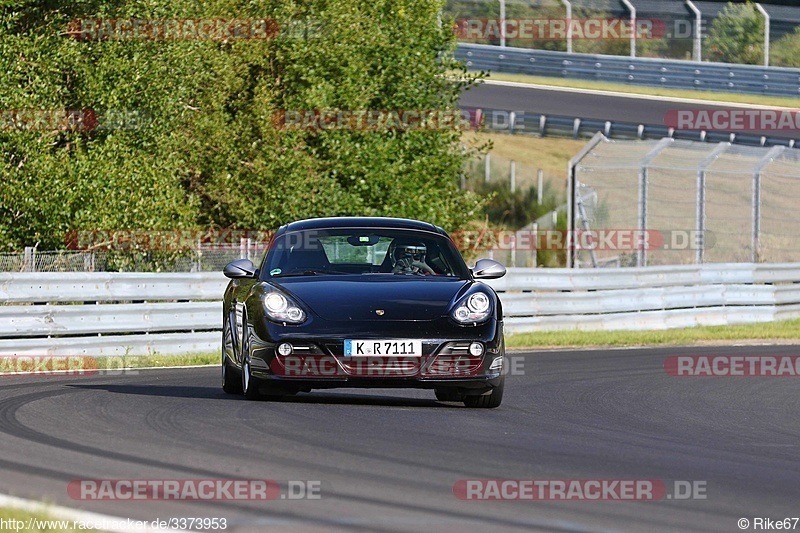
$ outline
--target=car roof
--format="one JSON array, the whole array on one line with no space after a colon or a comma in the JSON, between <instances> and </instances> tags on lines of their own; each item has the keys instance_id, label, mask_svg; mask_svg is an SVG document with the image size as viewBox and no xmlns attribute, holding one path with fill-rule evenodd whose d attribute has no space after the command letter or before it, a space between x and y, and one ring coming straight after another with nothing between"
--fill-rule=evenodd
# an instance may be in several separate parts
<instances>
[{"instance_id":1,"label":"car roof","mask_svg":"<svg viewBox=\"0 0 800 533\"><path fill-rule=\"evenodd\" d=\"M343 228L348 227L371 228L411 229L431 232L447 236L446 232L441 228L429 223L410 219L383 217L327 217L302 220L293 222L282 227L278 233L282 233L288 231L299 231L313 229Z\"/></svg>"}]
</instances>

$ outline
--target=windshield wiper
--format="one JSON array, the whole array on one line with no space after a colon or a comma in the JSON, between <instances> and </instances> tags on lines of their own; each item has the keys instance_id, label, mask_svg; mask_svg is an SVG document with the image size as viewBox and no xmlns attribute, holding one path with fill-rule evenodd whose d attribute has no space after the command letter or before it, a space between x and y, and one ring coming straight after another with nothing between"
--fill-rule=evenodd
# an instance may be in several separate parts
<instances>
[{"instance_id":1,"label":"windshield wiper","mask_svg":"<svg viewBox=\"0 0 800 533\"><path fill-rule=\"evenodd\" d=\"M350 273L345 272L329 270L307 269L309 270L295 271L288 273L280 274L275 277L307 276L318 275L327 275L331 274L336 275L345 275Z\"/></svg>"}]
</instances>

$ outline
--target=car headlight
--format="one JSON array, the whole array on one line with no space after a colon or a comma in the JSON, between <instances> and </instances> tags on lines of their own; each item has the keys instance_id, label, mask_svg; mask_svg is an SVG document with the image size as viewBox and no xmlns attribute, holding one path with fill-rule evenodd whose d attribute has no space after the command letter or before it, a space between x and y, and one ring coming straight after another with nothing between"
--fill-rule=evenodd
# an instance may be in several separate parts
<instances>
[{"instance_id":1,"label":"car headlight","mask_svg":"<svg viewBox=\"0 0 800 533\"><path fill-rule=\"evenodd\" d=\"M264 306L266 314L270 319L279 322L296 323L303 323L306 319L306 313L292 300L283 294L274 290L264 295Z\"/></svg>"},{"instance_id":2,"label":"car headlight","mask_svg":"<svg viewBox=\"0 0 800 533\"><path fill-rule=\"evenodd\" d=\"M483 292L476 292L461 300L457 305L451 315L457 322L463 324L484 322L488 319L491 313L491 301L488 295Z\"/></svg>"}]
</instances>

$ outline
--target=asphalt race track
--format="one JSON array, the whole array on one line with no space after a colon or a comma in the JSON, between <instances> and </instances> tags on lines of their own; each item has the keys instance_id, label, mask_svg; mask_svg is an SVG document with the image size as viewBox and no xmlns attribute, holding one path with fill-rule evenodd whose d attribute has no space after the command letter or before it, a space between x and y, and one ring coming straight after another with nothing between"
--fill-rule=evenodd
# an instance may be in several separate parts
<instances>
[{"instance_id":1,"label":"asphalt race track","mask_svg":"<svg viewBox=\"0 0 800 533\"><path fill-rule=\"evenodd\" d=\"M0 383L0 492L118 516L149 520L176 517L225 517L233 531L555 531L738 531L737 519L797 517L800 513L800 398L797 378L707 377L669 377L663 367L666 356L692 354L797 355L796 346L722 348L674 348L528 353L514 376L508 376L504 405L494 410L474 410L435 401L431 391L379 390L340 390L305 394L280 402L250 402L221 392L218 368L148 370L130 375L3 377ZM285 497L288 480L321 481L320 499L255 501L73 501L66 491L71 479L268 479L277 480ZM461 501L454 496L453 485L463 479L663 480L670 491L675 480L706 482L706 499L645 501Z\"/></svg>"},{"instance_id":2,"label":"asphalt race track","mask_svg":"<svg viewBox=\"0 0 800 533\"><path fill-rule=\"evenodd\" d=\"M460 99L460 106L468 108L494 109L539 114L564 116L652 125L663 125L666 114L672 110L697 110L732 109L724 104L688 103L663 99L641 98L631 95L615 94L611 93L605 94L566 91L559 88L521 87L496 84L482 84L463 92ZM772 137L795 138L798 133L794 130L777 130L764 133Z\"/></svg>"}]
</instances>

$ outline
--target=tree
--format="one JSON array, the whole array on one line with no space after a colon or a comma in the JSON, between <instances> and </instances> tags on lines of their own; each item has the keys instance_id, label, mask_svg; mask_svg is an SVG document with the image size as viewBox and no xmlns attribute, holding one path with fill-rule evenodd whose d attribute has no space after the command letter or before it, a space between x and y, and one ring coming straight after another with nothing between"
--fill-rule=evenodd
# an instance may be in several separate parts
<instances>
[{"instance_id":1,"label":"tree","mask_svg":"<svg viewBox=\"0 0 800 533\"><path fill-rule=\"evenodd\" d=\"M712 61L749 64L759 64L763 62L764 48L764 20L754 5L750 3L742 4L729 3L711 25L705 43L705 57Z\"/></svg>"},{"instance_id":2,"label":"tree","mask_svg":"<svg viewBox=\"0 0 800 533\"><path fill-rule=\"evenodd\" d=\"M426 0L316 1L297 4L280 1L188 0L84 0L62 5L41 0L24 0L0 9L0 110L94 110L101 127L77 128L0 128L0 251L38 244L43 250L63 247L66 232L84 229L141 229L164 230L204 227L271 229L297 218L351 214L414 217L456 229L480 213L483 202L477 194L459 191L456 182L467 153L461 151L459 130L413 131L386 129L379 131L287 131L277 126L273 118L283 110L433 110L456 113L460 91L476 79L451 58L456 41L448 23L438 25L439 3ZM76 18L271 19L287 30L271 39L245 40L72 39ZM116 113L138 116L134 124L111 124L108 118Z\"/></svg>"}]
</instances>

